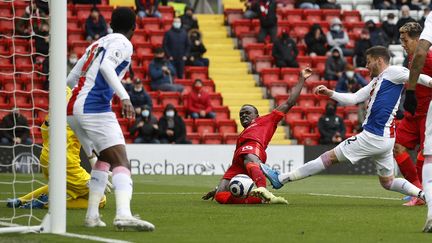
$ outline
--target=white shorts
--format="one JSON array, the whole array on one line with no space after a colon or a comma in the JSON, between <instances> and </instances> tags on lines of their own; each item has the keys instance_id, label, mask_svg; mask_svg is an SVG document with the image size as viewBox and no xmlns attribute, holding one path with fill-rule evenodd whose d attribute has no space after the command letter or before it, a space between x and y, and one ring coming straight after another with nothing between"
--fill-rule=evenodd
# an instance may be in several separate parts
<instances>
[{"instance_id":1,"label":"white shorts","mask_svg":"<svg viewBox=\"0 0 432 243\"><path fill-rule=\"evenodd\" d=\"M395 142L395 138L388 138L380 136L375 135L366 131L364 131L354 136L349 138L339 144L334 150L337 157L340 162L349 161L355 165L360 159L369 158L373 159L376 164L377 172L378 176L390 176L394 174L394 168L393 147Z\"/></svg>"},{"instance_id":2,"label":"white shorts","mask_svg":"<svg viewBox=\"0 0 432 243\"><path fill-rule=\"evenodd\" d=\"M425 133L424 150L424 155L432 155L432 102L430 102L427 114L426 125Z\"/></svg>"},{"instance_id":3,"label":"white shorts","mask_svg":"<svg viewBox=\"0 0 432 243\"><path fill-rule=\"evenodd\" d=\"M72 129L79 140L84 150L89 157L92 153L92 150L95 150L97 154L106 149L113 146L118 145L125 145L125 140L122 131L115 114L112 112L107 112L103 113L99 113L67 116L67 120L69 125Z\"/></svg>"}]
</instances>

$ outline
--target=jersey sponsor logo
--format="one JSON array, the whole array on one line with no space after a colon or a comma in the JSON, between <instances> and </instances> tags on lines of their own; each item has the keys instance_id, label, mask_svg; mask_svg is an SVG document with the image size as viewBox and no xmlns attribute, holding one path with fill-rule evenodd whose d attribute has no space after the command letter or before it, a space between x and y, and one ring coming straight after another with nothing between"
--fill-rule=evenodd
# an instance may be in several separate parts
<instances>
[{"instance_id":1,"label":"jersey sponsor logo","mask_svg":"<svg viewBox=\"0 0 432 243\"><path fill-rule=\"evenodd\" d=\"M241 151L253 150L253 147L248 145L243 147L242 146Z\"/></svg>"},{"instance_id":2,"label":"jersey sponsor logo","mask_svg":"<svg viewBox=\"0 0 432 243\"><path fill-rule=\"evenodd\" d=\"M30 174L41 171L40 170L40 165L39 160L36 156L31 153L25 152L26 153L22 153L15 157L13 161L12 160L12 164L14 167L15 172L19 173L23 173Z\"/></svg>"}]
</instances>

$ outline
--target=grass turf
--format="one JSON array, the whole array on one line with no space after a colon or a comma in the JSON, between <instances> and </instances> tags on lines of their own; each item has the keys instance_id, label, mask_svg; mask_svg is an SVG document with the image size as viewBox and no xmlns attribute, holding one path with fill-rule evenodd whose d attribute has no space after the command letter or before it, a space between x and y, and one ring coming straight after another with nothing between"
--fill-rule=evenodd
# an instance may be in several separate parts
<instances>
[{"instance_id":1,"label":"grass turf","mask_svg":"<svg viewBox=\"0 0 432 243\"><path fill-rule=\"evenodd\" d=\"M309 242L432 242L432 235L421 233L426 213L426 207L403 207L401 199L402 195L386 191L380 187L377 177L373 176L314 176L288 185L273 193L286 197L291 205L220 205L213 201L203 201L199 198L218 183L219 177L213 176L134 176L134 193L132 207L133 212L156 225L156 231L151 233L139 232L116 232L111 224L115 213L115 202L113 194L109 195L107 206L100 211L109 227L102 229L90 229L83 226L85 210L67 210L67 232L139 242ZM0 242L76 242L80 239L63 237L47 234L8 234L0 236ZM11 185L0 185L0 200L2 201L11 196ZM0 217L9 217L14 212L2 203L0 207ZM382 197L391 199L335 197L331 195L343 195L367 197ZM28 185L17 184L16 191L21 192L28 190ZM48 210L33 210L33 214L41 218ZM11 175L0 174L0 182L10 181ZM28 214L30 210L16 209L17 214Z\"/></svg>"}]
</instances>

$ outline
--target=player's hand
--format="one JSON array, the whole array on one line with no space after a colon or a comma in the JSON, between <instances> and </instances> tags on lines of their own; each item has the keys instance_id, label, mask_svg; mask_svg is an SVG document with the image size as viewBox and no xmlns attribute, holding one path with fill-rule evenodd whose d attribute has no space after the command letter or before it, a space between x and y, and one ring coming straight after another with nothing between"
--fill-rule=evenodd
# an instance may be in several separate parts
<instances>
[{"instance_id":1,"label":"player's hand","mask_svg":"<svg viewBox=\"0 0 432 243\"><path fill-rule=\"evenodd\" d=\"M309 67L304 68L301 72L301 76L305 79L309 78L312 74L312 69Z\"/></svg>"},{"instance_id":2,"label":"player's hand","mask_svg":"<svg viewBox=\"0 0 432 243\"><path fill-rule=\"evenodd\" d=\"M323 95L331 97L330 96L332 95L333 91L329 89L325 86L324 85L321 85L317 86L314 90L314 94L317 95Z\"/></svg>"},{"instance_id":3,"label":"player's hand","mask_svg":"<svg viewBox=\"0 0 432 243\"><path fill-rule=\"evenodd\" d=\"M122 101L122 115L126 118L130 119L135 117L135 110L130 100L129 99L125 99L123 100Z\"/></svg>"},{"instance_id":4,"label":"player's hand","mask_svg":"<svg viewBox=\"0 0 432 243\"><path fill-rule=\"evenodd\" d=\"M209 200L209 199L213 200L215 196L217 189L216 187L215 189L214 189L211 191L210 191L203 196L202 197L203 200Z\"/></svg>"},{"instance_id":5,"label":"player's hand","mask_svg":"<svg viewBox=\"0 0 432 243\"><path fill-rule=\"evenodd\" d=\"M405 100L403 106L405 110L406 111L410 112L413 116L415 113L415 111L417 106L417 102L414 90L406 90L405 95Z\"/></svg>"}]
</instances>

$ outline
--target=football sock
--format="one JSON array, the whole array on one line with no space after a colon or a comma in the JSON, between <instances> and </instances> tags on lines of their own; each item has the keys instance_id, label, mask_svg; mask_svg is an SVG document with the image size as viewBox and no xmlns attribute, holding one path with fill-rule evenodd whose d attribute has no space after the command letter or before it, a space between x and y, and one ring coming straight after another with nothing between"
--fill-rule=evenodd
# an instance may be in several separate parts
<instances>
[{"instance_id":1,"label":"football sock","mask_svg":"<svg viewBox=\"0 0 432 243\"><path fill-rule=\"evenodd\" d=\"M404 152L394 157L398 165L401 172L406 179L417 187L421 189L421 183L417 175L417 171L415 166L407 151Z\"/></svg>"},{"instance_id":2,"label":"football sock","mask_svg":"<svg viewBox=\"0 0 432 243\"><path fill-rule=\"evenodd\" d=\"M115 192L116 204L116 217L131 217L132 215L130 208L130 203L132 196L133 184L130 173L129 169L123 166L118 166L113 169L112 183L114 187Z\"/></svg>"},{"instance_id":3,"label":"football sock","mask_svg":"<svg viewBox=\"0 0 432 243\"><path fill-rule=\"evenodd\" d=\"M428 218L432 218L432 155L426 155L423 167L423 186L426 199L426 201L428 209Z\"/></svg>"},{"instance_id":4,"label":"football sock","mask_svg":"<svg viewBox=\"0 0 432 243\"><path fill-rule=\"evenodd\" d=\"M420 151L417 156L417 160L416 164L417 174L419 181L422 182L422 170L425 158L424 157L422 154L423 151ZM418 187L421 188L423 187Z\"/></svg>"},{"instance_id":5,"label":"football sock","mask_svg":"<svg viewBox=\"0 0 432 243\"><path fill-rule=\"evenodd\" d=\"M104 195L104 193L108 180L108 171L111 166L107 163L102 161L98 161L95 166L91 172L91 178L89 184L89 195L87 212L86 217L91 218L99 217L99 204Z\"/></svg>"},{"instance_id":6,"label":"football sock","mask_svg":"<svg viewBox=\"0 0 432 243\"><path fill-rule=\"evenodd\" d=\"M248 173L248 174L255 183L256 186L259 187L266 187L266 178L262 171L260 167L257 163L249 162L247 162L246 165L246 169Z\"/></svg>"},{"instance_id":7,"label":"football sock","mask_svg":"<svg viewBox=\"0 0 432 243\"><path fill-rule=\"evenodd\" d=\"M42 194L48 194L49 191L48 186L49 185L45 185L23 196L18 198L22 203L25 203L34 199L36 199Z\"/></svg>"},{"instance_id":8,"label":"football sock","mask_svg":"<svg viewBox=\"0 0 432 243\"><path fill-rule=\"evenodd\" d=\"M421 189L412 184L407 180L403 178L394 178L393 181L389 182L390 185L388 186L382 186L385 188L392 191L399 192L406 195L417 197L420 195Z\"/></svg>"},{"instance_id":9,"label":"football sock","mask_svg":"<svg viewBox=\"0 0 432 243\"><path fill-rule=\"evenodd\" d=\"M281 183L285 184L291 181L299 180L304 178L310 176L314 175L326 169L327 168L324 163L322 158L321 156L316 159L306 163L299 168L291 172L283 174L280 174L278 178Z\"/></svg>"},{"instance_id":10,"label":"football sock","mask_svg":"<svg viewBox=\"0 0 432 243\"><path fill-rule=\"evenodd\" d=\"M256 197L252 197L250 196L246 198L239 198L235 197L228 191L225 191L221 192L217 192L215 196L215 199L218 203L223 204L258 204L262 203L262 199Z\"/></svg>"}]
</instances>

